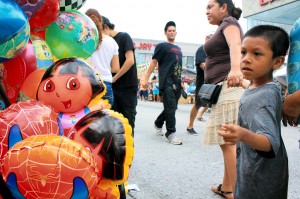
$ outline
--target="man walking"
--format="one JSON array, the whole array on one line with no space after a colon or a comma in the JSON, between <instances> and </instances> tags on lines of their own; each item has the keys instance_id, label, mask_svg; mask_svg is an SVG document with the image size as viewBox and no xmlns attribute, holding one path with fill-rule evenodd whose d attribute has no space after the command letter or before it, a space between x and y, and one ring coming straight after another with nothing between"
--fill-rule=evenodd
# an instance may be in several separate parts
<instances>
[{"instance_id":1,"label":"man walking","mask_svg":"<svg viewBox=\"0 0 300 199\"><path fill-rule=\"evenodd\" d=\"M164 134L169 142L176 145L181 145L182 141L176 137L175 133L176 131L175 124L176 126L176 120L175 115L179 98L181 94L181 82L182 60L182 53L181 48L175 45L176 29L176 25L174 21L169 21L165 26L164 30L167 41L159 44L156 47L150 64L147 72L144 78L148 82L150 76L156 65L158 64L159 85L159 89L162 95L163 99L163 105L164 109L154 122L154 125L157 131L157 134L163 136L162 127L166 121L166 128L167 132Z\"/></svg>"},{"instance_id":2,"label":"man walking","mask_svg":"<svg viewBox=\"0 0 300 199\"><path fill-rule=\"evenodd\" d=\"M120 71L113 75L112 83L114 98L114 103L112 109L122 114L126 118L127 118L132 128L132 136L134 136L135 118L136 114L137 98L138 84L137 71L134 52L134 48L132 39L128 33L124 32L119 32L114 29L115 25L111 23L109 19L103 16L103 32L111 37L115 40L119 47L119 53Z\"/></svg>"}]
</instances>

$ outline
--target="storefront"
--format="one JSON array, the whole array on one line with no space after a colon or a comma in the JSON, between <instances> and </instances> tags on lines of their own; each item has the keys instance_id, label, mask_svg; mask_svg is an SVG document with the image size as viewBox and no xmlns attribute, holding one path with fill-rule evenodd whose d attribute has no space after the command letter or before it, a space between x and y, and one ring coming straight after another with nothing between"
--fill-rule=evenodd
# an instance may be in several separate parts
<instances>
[{"instance_id":1,"label":"storefront","mask_svg":"<svg viewBox=\"0 0 300 199\"><path fill-rule=\"evenodd\" d=\"M257 25L264 24L268 24L275 25L279 26L283 28L289 33L293 26L295 22L300 16L300 0L243 0L242 2L243 14L242 12L243 17L247 19L247 30Z\"/></svg>"},{"instance_id":2,"label":"storefront","mask_svg":"<svg viewBox=\"0 0 300 199\"><path fill-rule=\"evenodd\" d=\"M152 59L152 56L157 45L157 44L162 42L164 41L154 40L137 39L133 38L133 40L135 48L135 53L138 72L138 76L140 77L146 73L149 65ZM179 43L175 43L182 49L183 59L183 69L190 69L187 71L191 71L191 73L185 73L185 76L192 78L190 79L195 78L195 70L196 70L194 65L195 55L197 49L200 45L201 44L183 43L177 42ZM157 68L153 71L153 75L158 75Z\"/></svg>"}]
</instances>

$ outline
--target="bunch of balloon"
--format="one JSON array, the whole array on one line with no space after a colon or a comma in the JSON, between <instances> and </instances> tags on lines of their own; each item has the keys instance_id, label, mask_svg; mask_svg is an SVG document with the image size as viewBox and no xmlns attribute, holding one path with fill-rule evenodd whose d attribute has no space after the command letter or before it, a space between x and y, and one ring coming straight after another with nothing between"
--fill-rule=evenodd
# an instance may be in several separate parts
<instances>
[{"instance_id":1,"label":"bunch of balloon","mask_svg":"<svg viewBox=\"0 0 300 199\"><path fill-rule=\"evenodd\" d=\"M287 73L288 89L288 93L291 94L299 90L300 90L300 17L294 24L292 29L290 32L290 46L288 58ZM298 120L298 124L300 124L300 117Z\"/></svg>"},{"instance_id":2,"label":"bunch of balloon","mask_svg":"<svg viewBox=\"0 0 300 199\"><path fill-rule=\"evenodd\" d=\"M86 59L94 52L98 44L99 37L98 36L98 31L93 21L87 16L75 10L69 11L61 12L57 18L46 30L46 42L49 46L54 56L60 59L74 57Z\"/></svg>"}]
</instances>

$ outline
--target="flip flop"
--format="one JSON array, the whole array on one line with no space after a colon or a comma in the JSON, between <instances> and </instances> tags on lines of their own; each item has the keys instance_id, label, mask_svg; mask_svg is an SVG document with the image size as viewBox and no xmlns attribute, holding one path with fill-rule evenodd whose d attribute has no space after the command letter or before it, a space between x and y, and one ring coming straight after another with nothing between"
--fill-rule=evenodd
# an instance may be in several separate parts
<instances>
[{"instance_id":1,"label":"flip flop","mask_svg":"<svg viewBox=\"0 0 300 199\"><path fill-rule=\"evenodd\" d=\"M229 199L233 199L233 192L222 191L221 188L222 188L222 184L217 185L219 186L213 186L212 189L213 192L223 197L224 198Z\"/></svg>"},{"instance_id":2,"label":"flip flop","mask_svg":"<svg viewBox=\"0 0 300 199\"><path fill-rule=\"evenodd\" d=\"M206 121L205 119L201 117L202 118L198 118L196 119L203 122L207 122Z\"/></svg>"}]
</instances>

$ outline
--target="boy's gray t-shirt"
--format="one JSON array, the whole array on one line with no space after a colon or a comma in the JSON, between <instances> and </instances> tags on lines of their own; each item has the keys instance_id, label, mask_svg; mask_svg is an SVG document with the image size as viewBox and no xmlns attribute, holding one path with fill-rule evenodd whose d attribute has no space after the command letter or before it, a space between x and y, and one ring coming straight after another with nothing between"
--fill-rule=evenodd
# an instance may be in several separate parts
<instances>
[{"instance_id":1,"label":"boy's gray t-shirt","mask_svg":"<svg viewBox=\"0 0 300 199\"><path fill-rule=\"evenodd\" d=\"M235 189L235 199L283 199L287 198L288 178L288 160L286 150L281 135L281 113L282 101L280 91L274 83L270 83L254 89L246 89L240 101L239 114L238 121L240 126L253 132L267 136L270 141L272 148L272 152L266 152L258 151L246 144L242 142L237 143L237 179Z\"/></svg>"}]
</instances>

